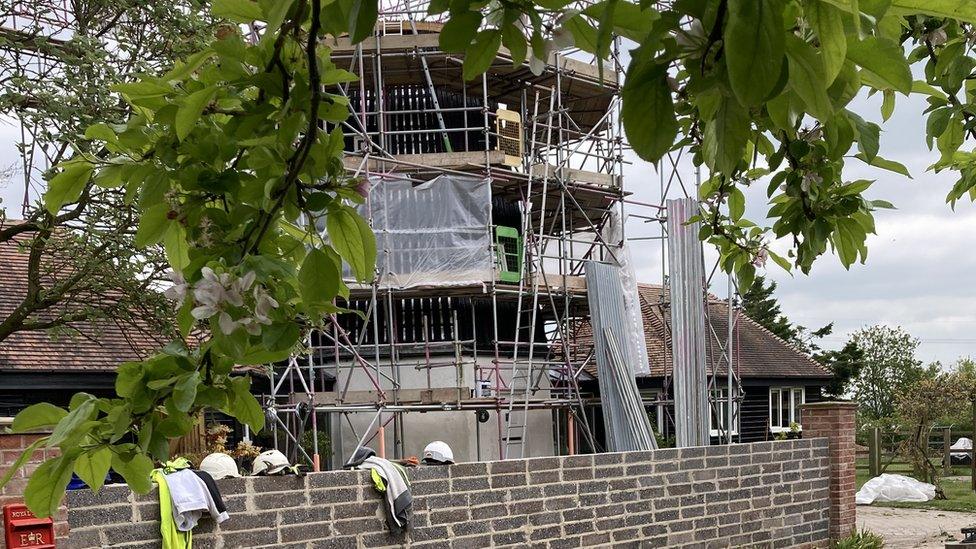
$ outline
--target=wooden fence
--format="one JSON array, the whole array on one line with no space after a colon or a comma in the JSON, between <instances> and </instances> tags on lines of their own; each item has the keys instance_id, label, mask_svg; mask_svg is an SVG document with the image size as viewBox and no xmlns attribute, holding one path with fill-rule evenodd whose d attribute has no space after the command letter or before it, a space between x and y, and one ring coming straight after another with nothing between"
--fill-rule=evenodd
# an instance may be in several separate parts
<instances>
[{"instance_id":1,"label":"wooden fence","mask_svg":"<svg viewBox=\"0 0 976 549\"><path fill-rule=\"evenodd\" d=\"M969 469L973 490L976 491L976 456L973 449L963 450L951 449L952 444L958 439L964 437L974 441L973 431L948 427L936 427L930 431L926 446L928 452L927 457L931 463L941 463L941 469L943 476L951 475L953 470L952 461L952 454L968 453L970 458ZM867 444L868 449L867 464L858 461L857 467L862 470L867 469L871 477L884 473L895 464L904 464L898 450L899 445L908 437L908 433L900 431L892 431L873 428L868 431Z\"/></svg>"}]
</instances>

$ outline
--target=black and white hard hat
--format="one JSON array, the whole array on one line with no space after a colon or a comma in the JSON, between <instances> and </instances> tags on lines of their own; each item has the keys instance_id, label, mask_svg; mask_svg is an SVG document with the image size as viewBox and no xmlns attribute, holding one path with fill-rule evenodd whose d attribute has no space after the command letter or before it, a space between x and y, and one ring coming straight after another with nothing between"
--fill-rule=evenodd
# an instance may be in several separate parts
<instances>
[{"instance_id":1,"label":"black and white hard hat","mask_svg":"<svg viewBox=\"0 0 976 549\"><path fill-rule=\"evenodd\" d=\"M423 453L423 462L430 464L454 464L454 457L451 448L445 443L441 441L433 441L426 446Z\"/></svg>"}]
</instances>

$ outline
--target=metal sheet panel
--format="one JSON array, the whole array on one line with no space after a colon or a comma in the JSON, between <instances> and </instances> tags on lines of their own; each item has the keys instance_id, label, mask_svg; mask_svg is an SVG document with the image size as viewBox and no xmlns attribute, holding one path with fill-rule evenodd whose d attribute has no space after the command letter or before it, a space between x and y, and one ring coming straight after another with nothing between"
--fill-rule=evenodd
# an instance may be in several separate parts
<instances>
[{"instance_id":1,"label":"metal sheet panel","mask_svg":"<svg viewBox=\"0 0 976 549\"><path fill-rule=\"evenodd\" d=\"M635 361L640 359L627 334L630 330L619 268L614 265L590 261L586 265L587 294L594 337L594 345L608 451L629 451L655 449L656 445L647 416L642 407L633 373Z\"/></svg>"},{"instance_id":2,"label":"metal sheet panel","mask_svg":"<svg viewBox=\"0 0 976 549\"><path fill-rule=\"evenodd\" d=\"M699 223L687 223L699 210L698 201L689 198L666 201L667 215L669 278L671 303L672 347L676 445L681 447L709 445L709 404L707 387L705 305L705 281L701 242L698 237Z\"/></svg>"}]
</instances>

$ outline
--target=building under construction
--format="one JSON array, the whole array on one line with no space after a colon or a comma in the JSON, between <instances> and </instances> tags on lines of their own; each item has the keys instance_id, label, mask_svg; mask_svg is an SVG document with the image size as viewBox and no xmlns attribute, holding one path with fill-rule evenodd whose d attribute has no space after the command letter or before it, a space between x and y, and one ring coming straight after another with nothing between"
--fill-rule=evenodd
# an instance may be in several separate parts
<instances>
[{"instance_id":1,"label":"building under construction","mask_svg":"<svg viewBox=\"0 0 976 549\"><path fill-rule=\"evenodd\" d=\"M624 188L622 173L624 147L619 119L619 62L607 59L602 71L577 51L554 53L538 75L526 63L514 66L504 47L482 78L464 82L461 56L438 49L440 23L421 19L422 13L393 7L382 14L374 36L355 46L341 40L332 45L335 64L358 74L360 80L340 90L349 100L351 115L345 125L347 170L370 184L362 211L377 235L377 272L373 284L354 286L348 306L362 313L337 315L326 330L311 335L308 355L294 357L288 368L276 370L274 400L279 430L328 432L337 463L362 443L381 449L389 456L418 455L429 440L445 440L461 461L545 455L592 447L595 425L582 411L591 396L578 391L584 364L594 360L591 348L581 354L566 335L589 316L586 267L594 261L620 266Z\"/></svg>"},{"instance_id":2,"label":"building under construction","mask_svg":"<svg viewBox=\"0 0 976 549\"><path fill-rule=\"evenodd\" d=\"M696 212L695 186L681 182L676 157L661 168L660 201L638 203L627 190L623 175L627 149L620 122L620 41L602 63L572 48L550 54L543 68L514 63L503 47L485 74L467 83L462 76L463 56L442 51L438 44L442 23L427 17L424 6L386 5L373 36L354 46L342 38L330 44L335 64L358 75L358 81L336 89L349 100L350 116L344 124L346 169L365 183L367 199L361 210L377 237L375 280L369 285L354 285L347 307L359 313L337 315L308 337L307 352L274 369L271 394L265 398L278 441L296 458L316 463L326 454L337 467L360 445L368 445L390 457L418 455L431 440L443 440L465 461L655 447L655 440L634 378L649 372L639 297L623 219L658 228L668 268L662 299L673 317L674 365L655 404L670 410L679 445L706 444L717 436L709 418L721 418L718 439L730 443L740 392L728 343L736 322L730 317L728 334L716 334L706 319L706 273L696 227L685 222ZM717 344L709 373L704 346L712 335ZM592 336L578 341L581 330Z\"/></svg>"}]
</instances>

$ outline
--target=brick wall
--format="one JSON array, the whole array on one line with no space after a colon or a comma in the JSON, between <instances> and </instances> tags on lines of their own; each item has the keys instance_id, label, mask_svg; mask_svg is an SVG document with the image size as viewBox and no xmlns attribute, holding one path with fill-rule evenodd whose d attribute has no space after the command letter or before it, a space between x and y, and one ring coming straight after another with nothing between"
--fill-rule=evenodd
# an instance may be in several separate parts
<instances>
[{"instance_id":1,"label":"brick wall","mask_svg":"<svg viewBox=\"0 0 976 549\"><path fill-rule=\"evenodd\" d=\"M23 492L26 487L29 475L46 459L57 455L57 450L37 450L26 464L0 491L0 509L7 504L23 502ZM0 421L0 477L4 477L12 464L23 454L25 449L39 438L45 435L44 433L32 434L12 434L3 432L6 428L6 424ZM55 532L60 539L67 536L68 524L62 517L56 520ZM3 520L2 513L0 513L0 543L2 543ZM61 517L65 516L61 513Z\"/></svg>"},{"instance_id":2,"label":"brick wall","mask_svg":"<svg viewBox=\"0 0 976 549\"><path fill-rule=\"evenodd\" d=\"M295 548L400 546L423 547L479 547L513 545L549 547L576 547L606 544L644 546L717 546L759 544L773 547L826 546L828 537L829 476L828 443L824 438L736 445L462 464L448 467L423 467L409 470L414 496L413 528L406 534L389 535L382 513L381 496L374 491L365 472L352 471L315 473L304 477L257 477L219 481L232 519L218 527L205 518L194 532L195 549L264 546ZM107 487L99 494L79 490L68 495L70 532L68 547L96 547L105 544L122 547L159 546L157 495L135 496L124 487Z\"/></svg>"},{"instance_id":3,"label":"brick wall","mask_svg":"<svg viewBox=\"0 0 976 549\"><path fill-rule=\"evenodd\" d=\"M805 437L825 437L828 441L830 472L830 492L829 497L830 539L838 539L848 536L856 527L856 507L855 503L856 485L856 468L855 419L857 404L852 402L822 402L801 406L801 415Z\"/></svg>"}]
</instances>

